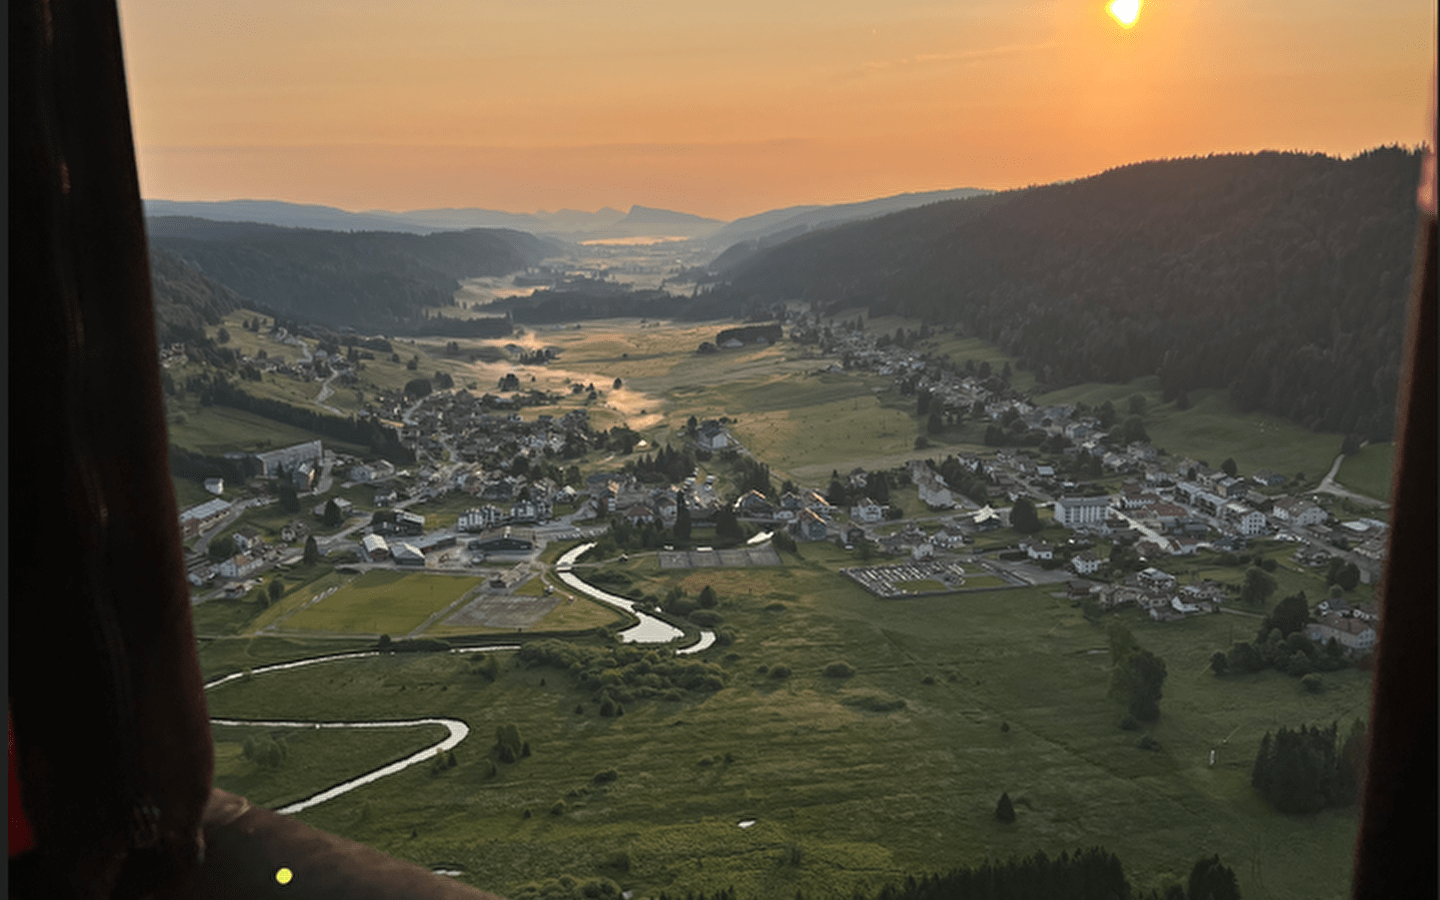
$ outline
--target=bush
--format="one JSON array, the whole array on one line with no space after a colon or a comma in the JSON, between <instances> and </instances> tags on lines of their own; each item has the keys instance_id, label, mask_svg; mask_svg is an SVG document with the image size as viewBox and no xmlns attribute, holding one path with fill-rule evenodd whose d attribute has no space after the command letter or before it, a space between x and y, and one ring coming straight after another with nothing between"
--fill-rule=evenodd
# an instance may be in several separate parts
<instances>
[{"instance_id":1,"label":"bush","mask_svg":"<svg viewBox=\"0 0 1440 900\"><path fill-rule=\"evenodd\" d=\"M702 627L713 627L721 623L723 620L720 614L708 609L699 609L690 613L688 617L691 622Z\"/></svg>"},{"instance_id":2,"label":"bush","mask_svg":"<svg viewBox=\"0 0 1440 900\"><path fill-rule=\"evenodd\" d=\"M1013 805L1008 795L1008 792L1002 792L994 814L997 821L1004 823L1013 823L1016 817Z\"/></svg>"},{"instance_id":3,"label":"bush","mask_svg":"<svg viewBox=\"0 0 1440 900\"><path fill-rule=\"evenodd\" d=\"M566 803L562 800L557 800L550 809L550 815L557 817L563 815L566 810Z\"/></svg>"},{"instance_id":4,"label":"bush","mask_svg":"<svg viewBox=\"0 0 1440 900\"><path fill-rule=\"evenodd\" d=\"M1119 726L1122 730L1131 731L1137 731L1141 728L1138 719L1133 715L1128 713L1119 721Z\"/></svg>"},{"instance_id":5,"label":"bush","mask_svg":"<svg viewBox=\"0 0 1440 900\"><path fill-rule=\"evenodd\" d=\"M771 678L780 679L788 678L791 674L791 670L789 666L782 664L771 667L769 674Z\"/></svg>"},{"instance_id":6,"label":"bush","mask_svg":"<svg viewBox=\"0 0 1440 900\"><path fill-rule=\"evenodd\" d=\"M1305 674L1301 679L1301 684L1309 693L1322 693L1325 687L1322 676L1318 673Z\"/></svg>"},{"instance_id":7,"label":"bush","mask_svg":"<svg viewBox=\"0 0 1440 900\"><path fill-rule=\"evenodd\" d=\"M1000 727L1000 731L1003 733L1007 733L1011 730L1008 721L1003 721Z\"/></svg>"},{"instance_id":8,"label":"bush","mask_svg":"<svg viewBox=\"0 0 1440 900\"><path fill-rule=\"evenodd\" d=\"M612 782L618 779L618 772L613 767L596 773L592 778L592 782L596 784L602 784Z\"/></svg>"},{"instance_id":9,"label":"bush","mask_svg":"<svg viewBox=\"0 0 1440 900\"><path fill-rule=\"evenodd\" d=\"M1136 746L1143 750L1154 752L1158 752L1161 748L1160 742L1150 734L1147 733L1140 738Z\"/></svg>"},{"instance_id":10,"label":"bush","mask_svg":"<svg viewBox=\"0 0 1440 900\"><path fill-rule=\"evenodd\" d=\"M823 671L824 677L837 678L847 678L852 677L855 673L854 667L843 661L836 661L827 665Z\"/></svg>"}]
</instances>

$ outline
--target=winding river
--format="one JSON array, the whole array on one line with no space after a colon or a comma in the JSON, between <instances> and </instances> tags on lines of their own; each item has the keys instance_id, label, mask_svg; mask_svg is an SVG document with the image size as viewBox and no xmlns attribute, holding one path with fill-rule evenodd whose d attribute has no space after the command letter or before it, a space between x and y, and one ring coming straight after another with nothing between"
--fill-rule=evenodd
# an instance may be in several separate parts
<instances>
[{"instance_id":1,"label":"winding river","mask_svg":"<svg viewBox=\"0 0 1440 900\"><path fill-rule=\"evenodd\" d=\"M409 720L357 722L301 720L291 721L211 718L212 725L325 729L330 728L397 728L436 724L445 727L448 733L444 739L409 756L373 770L277 809L281 815L297 813L433 758L437 752L445 752L459 745L469 735L469 724L459 719L430 717ZM634 609L633 601L600 590L578 578L571 570L576 559L594 544L590 543L573 548L557 561L557 574L567 585L589 597L630 612L639 618L639 623L619 635L623 642L654 644L669 643L684 637L683 631L655 617ZM228 683L261 675L331 662L381 656L381 651L357 651L269 665L224 676L205 683L204 688L208 691ZM716 640L713 631L703 630L696 644L676 650L676 654L693 654L712 646ZM518 643L478 647L455 648L448 652L459 654L518 650Z\"/></svg>"}]
</instances>

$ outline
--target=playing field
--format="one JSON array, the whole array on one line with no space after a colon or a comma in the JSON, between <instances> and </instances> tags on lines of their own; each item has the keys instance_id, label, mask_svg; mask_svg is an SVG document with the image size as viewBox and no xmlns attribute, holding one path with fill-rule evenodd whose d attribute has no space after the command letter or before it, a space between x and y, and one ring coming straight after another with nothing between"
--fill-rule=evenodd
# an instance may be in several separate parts
<instances>
[{"instance_id":1,"label":"playing field","mask_svg":"<svg viewBox=\"0 0 1440 900\"><path fill-rule=\"evenodd\" d=\"M381 570L371 570L326 597L300 610L283 621L282 629L351 633L405 635L424 624L431 615L440 612L480 585L480 580L473 577Z\"/></svg>"}]
</instances>

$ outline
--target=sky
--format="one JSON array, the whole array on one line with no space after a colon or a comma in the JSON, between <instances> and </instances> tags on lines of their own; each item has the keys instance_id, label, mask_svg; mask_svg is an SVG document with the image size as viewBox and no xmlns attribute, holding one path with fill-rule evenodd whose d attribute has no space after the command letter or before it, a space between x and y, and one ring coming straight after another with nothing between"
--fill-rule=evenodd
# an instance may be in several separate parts
<instances>
[{"instance_id":1,"label":"sky","mask_svg":"<svg viewBox=\"0 0 1440 900\"><path fill-rule=\"evenodd\" d=\"M518 212L646 205L729 220L769 209L957 187L1008 188L1080 177L1145 159L1271 149L1350 155L1381 144L1418 145L1428 140L1437 9L1431 0L1148 0L1129 30L1107 15L1104 0L727 0L245 0L119 0L142 195L151 200L275 199L361 210L477 207Z\"/></svg>"}]
</instances>

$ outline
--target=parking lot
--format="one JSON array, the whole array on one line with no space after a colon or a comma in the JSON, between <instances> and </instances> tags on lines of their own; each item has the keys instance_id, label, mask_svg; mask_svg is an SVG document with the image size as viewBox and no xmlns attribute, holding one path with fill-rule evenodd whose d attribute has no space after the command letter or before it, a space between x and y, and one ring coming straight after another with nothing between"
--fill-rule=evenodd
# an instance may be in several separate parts
<instances>
[{"instance_id":1,"label":"parking lot","mask_svg":"<svg viewBox=\"0 0 1440 900\"><path fill-rule=\"evenodd\" d=\"M959 563L935 561L883 566L843 569L843 573L872 593L885 598L909 596L962 589L965 583L965 571ZM934 581L944 586L941 590L918 591L901 588L900 584L921 581Z\"/></svg>"}]
</instances>

